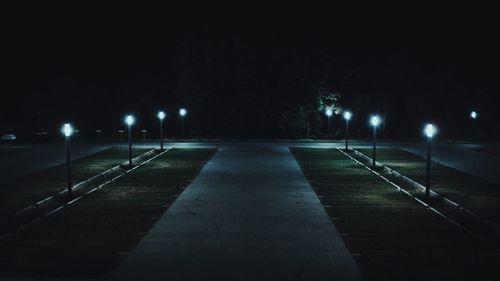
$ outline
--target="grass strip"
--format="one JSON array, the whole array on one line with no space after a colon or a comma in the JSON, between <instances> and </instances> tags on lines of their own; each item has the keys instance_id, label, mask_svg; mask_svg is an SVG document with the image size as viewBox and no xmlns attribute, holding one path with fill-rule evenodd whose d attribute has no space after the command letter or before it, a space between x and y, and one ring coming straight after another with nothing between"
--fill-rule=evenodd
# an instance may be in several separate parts
<instances>
[{"instance_id":1,"label":"grass strip","mask_svg":"<svg viewBox=\"0 0 500 281\"><path fill-rule=\"evenodd\" d=\"M440 164L432 161L431 170L431 189L442 196L446 197L455 202L500 225L500 185L491 183L479 178ZM423 185L425 185L426 160L424 158L403 150L394 148L377 149L377 161L389 167ZM359 149L357 150L370 157L371 157L371 149Z\"/></svg>"},{"instance_id":2,"label":"grass strip","mask_svg":"<svg viewBox=\"0 0 500 281\"><path fill-rule=\"evenodd\" d=\"M11 180L0 184L0 218L4 218L21 209L40 200L57 193L66 187L66 164L61 164L35 173ZM128 158L128 149L116 147L107 149L76 160L72 161L72 178L73 184L80 182L125 162ZM139 156L151 149L133 149L133 157Z\"/></svg>"},{"instance_id":3,"label":"grass strip","mask_svg":"<svg viewBox=\"0 0 500 281\"><path fill-rule=\"evenodd\" d=\"M394 188L334 149L290 148L320 198L322 203L368 280L472 280L492 278L497 275L495 266L500 262L496 251L490 248L421 206Z\"/></svg>"},{"instance_id":4,"label":"grass strip","mask_svg":"<svg viewBox=\"0 0 500 281\"><path fill-rule=\"evenodd\" d=\"M118 265L121 261L134 247L174 200L177 195L185 188L214 153L216 149L174 149L137 169L101 190L92 194L49 218L17 234L0 245L0 276L63 277L99 277Z\"/></svg>"}]
</instances>

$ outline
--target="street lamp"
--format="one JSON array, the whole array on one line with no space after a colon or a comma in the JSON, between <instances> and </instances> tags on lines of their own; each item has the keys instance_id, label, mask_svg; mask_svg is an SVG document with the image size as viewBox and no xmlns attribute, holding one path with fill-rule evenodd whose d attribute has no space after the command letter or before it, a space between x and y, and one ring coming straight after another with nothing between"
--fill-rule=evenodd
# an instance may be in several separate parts
<instances>
[{"instance_id":1,"label":"street lamp","mask_svg":"<svg viewBox=\"0 0 500 281\"><path fill-rule=\"evenodd\" d=\"M183 138L184 136L184 124L183 126L184 121L184 117L187 113L187 110L184 108L180 108L179 113L179 114L181 118L181 134Z\"/></svg>"},{"instance_id":2,"label":"street lamp","mask_svg":"<svg viewBox=\"0 0 500 281\"><path fill-rule=\"evenodd\" d=\"M66 152L66 156L67 176L67 184L68 196L71 197L72 195L72 190L71 169L71 161L70 138L74 131L71 125L72 124L67 123L65 124L64 124L62 128L62 132L65 137Z\"/></svg>"},{"instance_id":3,"label":"street lamp","mask_svg":"<svg viewBox=\"0 0 500 281\"><path fill-rule=\"evenodd\" d=\"M375 168L376 158L376 132L377 128L381 123L382 120L381 119L378 115L373 115L370 119L370 123L373 127L373 143L372 162L372 167Z\"/></svg>"},{"instance_id":4,"label":"street lamp","mask_svg":"<svg viewBox=\"0 0 500 281\"><path fill-rule=\"evenodd\" d=\"M327 108L325 112L328 121L327 122L327 132L329 136L330 134L330 119L333 114L333 110L331 108Z\"/></svg>"},{"instance_id":5,"label":"street lamp","mask_svg":"<svg viewBox=\"0 0 500 281\"><path fill-rule=\"evenodd\" d=\"M163 121L166 116L165 112L161 111L159 111L157 115L157 116L160 121L160 150L163 150Z\"/></svg>"},{"instance_id":6,"label":"street lamp","mask_svg":"<svg viewBox=\"0 0 500 281\"><path fill-rule=\"evenodd\" d=\"M123 136L124 130L120 130L122 129L118 130L118 132L120 136L120 141L123 141Z\"/></svg>"},{"instance_id":7,"label":"street lamp","mask_svg":"<svg viewBox=\"0 0 500 281\"><path fill-rule=\"evenodd\" d=\"M98 129L95 131L98 137L99 142L101 140L101 136L102 130L100 129Z\"/></svg>"},{"instance_id":8,"label":"street lamp","mask_svg":"<svg viewBox=\"0 0 500 281\"><path fill-rule=\"evenodd\" d=\"M475 111L471 111L470 113L470 117L475 120L476 119L478 118L478 113Z\"/></svg>"},{"instance_id":9,"label":"street lamp","mask_svg":"<svg viewBox=\"0 0 500 281\"><path fill-rule=\"evenodd\" d=\"M427 138L427 144L428 142L427 148L426 179L426 189L425 191L426 197L428 200L430 196L431 174L431 149L432 139L437 132L437 128L432 124L426 124L424 128L424 133Z\"/></svg>"},{"instance_id":10,"label":"street lamp","mask_svg":"<svg viewBox=\"0 0 500 281\"><path fill-rule=\"evenodd\" d=\"M348 150L348 137L349 121L350 121L352 117L352 113L349 111L345 111L343 114L343 116L346 122L345 137L345 148L347 152Z\"/></svg>"},{"instance_id":11,"label":"street lamp","mask_svg":"<svg viewBox=\"0 0 500 281\"><path fill-rule=\"evenodd\" d=\"M128 128L128 135L129 153L129 166L132 167L132 151L131 132L131 127L135 122L135 118L131 115L127 115L125 118L125 123L127 124Z\"/></svg>"}]
</instances>

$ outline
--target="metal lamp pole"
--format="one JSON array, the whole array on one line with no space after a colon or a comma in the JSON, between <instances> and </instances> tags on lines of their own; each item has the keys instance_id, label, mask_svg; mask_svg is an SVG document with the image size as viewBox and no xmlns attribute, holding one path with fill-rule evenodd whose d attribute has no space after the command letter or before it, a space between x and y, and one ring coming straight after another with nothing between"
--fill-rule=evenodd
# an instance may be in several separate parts
<instances>
[{"instance_id":1,"label":"metal lamp pole","mask_svg":"<svg viewBox=\"0 0 500 281\"><path fill-rule=\"evenodd\" d=\"M327 134L329 138L330 135L330 119L333 113L332 109L328 108L325 113L327 116Z\"/></svg>"},{"instance_id":2,"label":"metal lamp pole","mask_svg":"<svg viewBox=\"0 0 500 281\"><path fill-rule=\"evenodd\" d=\"M65 137L66 158L67 181L67 192L69 197L72 197L72 189L71 168L71 155L70 138L73 132L73 130L70 124L66 123L63 127L63 133Z\"/></svg>"},{"instance_id":3,"label":"metal lamp pole","mask_svg":"<svg viewBox=\"0 0 500 281\"><path fill-rule=\"evenodd\" d=\"M351 112L347 111L343 114L346 122L345 139L345 148L347 152L348 150L348 136L349 126L349 122L352 116Z\"/></svg>"},{"instance_id":4,"label":"metal lamp pole","mask_svg":"<svg viewBox=\"0 0 500 281\"><path fill-rule=\"evenodd\" d=\"M374 126L373 129L373 144L372 161L372 167L375 168L376 158L376 126Z\"/></svg>"},{"instance_id":5,"label":"metal lamp pole","mask_svg":"<svg viewBox=\"0 0 500 281\"><path fill-rule=\"evenodd\" d=\"M185 108L181 108L179 111L179 114L181 118L181 137L184 138L184 117L187 113L187 110Z\"/></svg>"},{"instance_id":6,"label":"metal lamp pole","mask_svg":"<svg viewBox=\"0 0 500 281\"><path fill-rule=\"evenodd\" d=\"M131 134L131 125L128 125L128 139L129 155L129 166L132 166L132 151Z\"/></svg>"},{"instance_id":7,"label":"metal lamp pole","mask_svg":"<svg viewBox=\"0 0 500 281\"><path fill-rule=\"evenodd\" d=\"M434 125L432 124L427 124L425 127L424 132L427 137L427 149L426 170L426 177L425 196L428 200L430 198L431 178L431 159L432 143L432 139L434 135L435 135L437 131Z\"/></svg>"},{"instance_id":8,"label":"metal lamp pole","mask_svg":"<svg viewBox=\"0 0 500 281\"><path fill-rule=\"evenodd\" d=\"M159 111L161 112L158 112L158 117L160 121L160 150L164 151L163 144L163 120L165 117L165 113L163 111Z\"/></svg>"},{"instance_id":9,"label":"metal lamp pole","mask_svg":"<svg viewBox=\"0 0 500 281\"><path fill-rule=\"evenodd\" d=\"M373 144L372 167L375 168L376 166L376 132L377 128L381 122L381 120L379 116L376 115L371 117L370 122L373 127Z\"/></svg>"},{"instance_id":10,"label":"metal lamp pole","mask_svg":"<svg viewBox=\"0 0 500 281\"><path fill-rule=\"evenodd\" d=\"M125 119L125 123L127 124L128 128L128 139L129 157L129 166L132 167L132 136L131 127L134 123L135 122L135 118L131 115L127 115Z\"/></svg>"}]
</instances>

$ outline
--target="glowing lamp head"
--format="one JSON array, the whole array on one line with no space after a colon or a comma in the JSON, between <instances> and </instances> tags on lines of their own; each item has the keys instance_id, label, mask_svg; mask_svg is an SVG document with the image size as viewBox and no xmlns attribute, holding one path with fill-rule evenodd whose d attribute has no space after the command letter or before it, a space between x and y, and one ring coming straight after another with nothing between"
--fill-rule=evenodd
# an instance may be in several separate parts
<instances>
[{"instance_id":1,"label":"glowing lamp head","mask_svg":"<svg viewBox=\"0 0 500 281\"><path fill-rule=\"evenodd\" d=\"M161 120L163 120L166 116L165 112L161 111L159 111L157 115L157 117Z\"/></svg>"},{"instance_id":2,"label":"glowing lamp head","mask_svg":"<svg viewBox=\"0 0 500 281\"><path fill-rule=\"evenodd\" d=\"M333 110L329 108L327 110L326 108L325 114L329 117L331 117L333 113Z\"/></svg>"},{"instance_id":3,"label":"glowing lamp head","mask_svg":"<svg viewBox=\"0 0 500 281\"><path fill-rule=\"evenodd\" d=\"M133 125L135 122L135 118L131 115L127 115L125 118L125 123L129 126Z\"/></svg>"},{"instance_id":4,"label":"glowing lamp head","mask_svg":"<svg viewBox=\"0 0 500 281\"><path fill-rule=\"evenodd\" d=\"M382 121L380 117L376 115L375 115L370 118L370 124L374 127L378 127L380 125L381 121Z\"/></svg>"},{"instance_id":5,"label":"glowing lamp head","mask_svg":"<svg viewBox=\"0 0 500 281\"><path fill-rule=\"evenodd\" d=\"M345 111L343 114L344 119L348 121L352 118L352 113L348 111Z\"/></svg>"},{"instance_id":6,"label":"glowing lamp head","mask_svg":"<svg viewBox=\"0 0 500 281\"><path fill-rule=\"evenodd\" d=\"M187 114L187 110L185 108L181 108L179 111L179 115L182 117L183 117Z\"/></svg>"},{"instance_id":7,"label":"glowing lamp head","mask_svg":"<svg viewBox=\"0 0 500 281\"><path fill-rule=\"evenodd\" d=\"M477 119L478 115L479 114L475 111L471 111L470 116L472 119Z\"/></svg>"},{"instance_id":8,"label":"glowing lamp head","mask_svg":"<svg viewBox=\"0 0 500 281\"><path fill-rule=\"evenodd\" d=\"M432 124L427 124L424 129L424 134L429 138L433 138L434 136L437 132L437 128Z\"/></svg>"},{"instance_id":9,"label":"glowing lamp head","mask_svg":"<svg viewBox=\"0 0 500 281\"><path fill-rule=\"evenodd\" d=\"M62 128L62 133L65 135L63 136L70 137L72 135L73 131L73 130L72 126L69 123L65 123L67 124L64 124Z\"/></svg>"}]
</instances>

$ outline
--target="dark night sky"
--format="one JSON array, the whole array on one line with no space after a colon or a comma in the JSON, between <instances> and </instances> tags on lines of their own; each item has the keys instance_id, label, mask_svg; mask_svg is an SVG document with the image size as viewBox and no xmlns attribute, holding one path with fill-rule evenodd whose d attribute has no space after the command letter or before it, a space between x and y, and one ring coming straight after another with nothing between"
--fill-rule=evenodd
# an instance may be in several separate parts
<instances>
[{"instance_id":1,"label":"dark night sky","mask_svg":"<svg viewBox=\"0 0 500 281\"><path fill-rule=\"evenodd\" d=\"M418 14L407 19L405 13L389 18L385 16L329 18L320 14L311 21L305 15L276 18L253 15L237 20L237 13L224 19L215 14L198 18L192 14L189 20L170 11L160 18L143 14L139 18L129 14L116 19L78 15L75 20L71 14L62 19L44 15L15 17L4 25L2 66L3 72L0 133L14 131L21 135L28 134L34 129L37 109L42 112L42 126L54 132L64 120L70 120L84 130L107 129L114 130L122 126L122 115L128 111L137 114L140 128L155 128L154 112L162 107L172 116L180 105L185 105L197 112L190 115L190 129L193 135L232 137L301 137L287 134L286 112L306 101L307 92L321 84L343 95L340 104L353 110L357 116L353 125L363 136L368 112L386 113L388 137L417 137L421 123L432 119L441 124L446 137L457 137L468 126L466 112L473 108L480 111L482 129L491 137L498 137L500 129L493 116L498 105L498 66L500 62L493 19L487 13L479 12L472 15L456 13L432 15ZM178 119L171 117L168 123L174 136ZM324 117L310 115L308 120Z\"/></svg>"}]
</instances>

